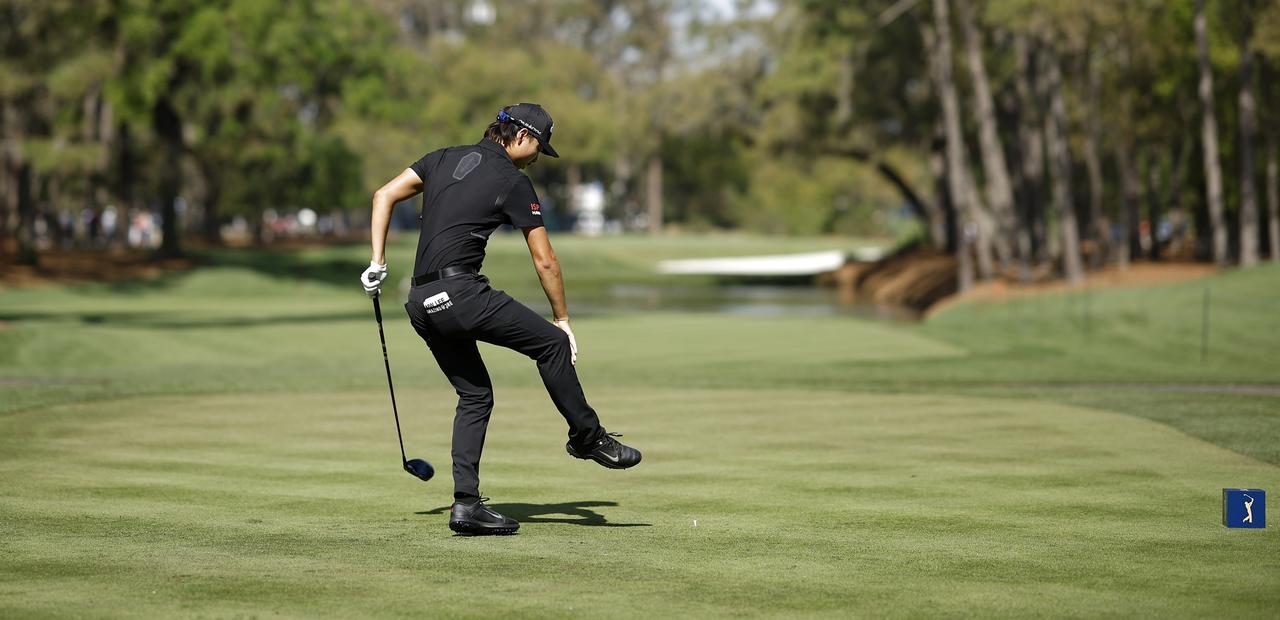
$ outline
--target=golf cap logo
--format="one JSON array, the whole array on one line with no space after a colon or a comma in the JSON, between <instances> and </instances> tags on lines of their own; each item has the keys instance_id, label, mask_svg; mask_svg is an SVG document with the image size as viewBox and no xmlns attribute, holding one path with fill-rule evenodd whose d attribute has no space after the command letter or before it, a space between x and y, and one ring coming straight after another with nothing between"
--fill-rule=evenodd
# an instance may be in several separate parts
<instances>
[{"instance_id":1,"label":"golf cap logo","mask_svg":"<svg viewBox=\"0 0 1280 620\"><path fill-rule=\"evenodd\" d=\"M1223 524L1229 528L1266 528L1265 510L1266 506L1266 498L1265 491L1261 489L1229 489L1223 489Z\"/></svg>"}]
</instances>

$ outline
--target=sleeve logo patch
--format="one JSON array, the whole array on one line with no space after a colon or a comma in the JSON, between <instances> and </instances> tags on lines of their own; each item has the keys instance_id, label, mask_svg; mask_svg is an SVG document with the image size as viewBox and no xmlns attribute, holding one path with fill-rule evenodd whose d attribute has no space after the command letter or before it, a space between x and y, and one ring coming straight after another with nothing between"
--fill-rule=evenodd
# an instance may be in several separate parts
<instances>
[{"instance_id":1,"label":"sleeve logo patch","mask_svg":"<svg viewBox=\"0 0 1280 620\"><path fill-rule=\"evenodd\" d=\"M540 207L539 203L530 203L531 214L541 216Z\"/></svg>"}]
</instances>

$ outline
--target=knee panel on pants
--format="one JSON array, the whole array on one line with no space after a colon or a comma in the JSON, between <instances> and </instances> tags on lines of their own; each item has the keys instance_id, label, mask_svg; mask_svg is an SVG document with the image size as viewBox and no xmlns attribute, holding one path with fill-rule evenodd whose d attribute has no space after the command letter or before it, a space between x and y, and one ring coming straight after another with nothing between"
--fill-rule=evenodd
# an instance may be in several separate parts
<instances>
[{"instance_id":1,"label":"knee panel on pants","mask_svg":"<svg viewBox=\"0 0 1280 620\"><path fill-rule=\"evenodd\" d=\"M554 334L549 334L550 337L538 358L539 361L548 360L557 356L564 355L569 355L571 350L570 341L568 335L558 328L553 328Z\"/></svg>"},{"instance_id":2,"label":"knee panel on pants","mask_svg":"<svg viewBox=\"0 0 1280 620\"><path fill-rule=\"evenodd\" d=\"M484 390L466 391L458 390L457 393L459 397L459 408L465 408L469 410L491 411L495 402L492 389L482 389Z\"/></svg>"}]
</instances>

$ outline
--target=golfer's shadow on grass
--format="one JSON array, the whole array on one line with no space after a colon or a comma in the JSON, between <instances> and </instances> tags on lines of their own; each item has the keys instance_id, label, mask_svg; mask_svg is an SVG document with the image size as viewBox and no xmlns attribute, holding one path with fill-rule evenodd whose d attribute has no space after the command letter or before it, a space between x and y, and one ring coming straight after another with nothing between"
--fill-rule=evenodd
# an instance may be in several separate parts
<instances>
[{"instance_id":1,"label":"golfer's shadow on grass","mask_svg":"<svg viewBox=\"0 0 1280 620\"><path fill-rule=\"evenodd\" d=\"M518 503L490 504L491 508L522 523L557 523L587 526L610 527L651 527L649 523L611 523L602 515L591 509L600 507L617 506L617 502L603 501L580 501L554 504L534 504ZM450 510L450 505L426 511L420 511L415 514L424 515L447 514Z\"/></svg>"}]
</instances>

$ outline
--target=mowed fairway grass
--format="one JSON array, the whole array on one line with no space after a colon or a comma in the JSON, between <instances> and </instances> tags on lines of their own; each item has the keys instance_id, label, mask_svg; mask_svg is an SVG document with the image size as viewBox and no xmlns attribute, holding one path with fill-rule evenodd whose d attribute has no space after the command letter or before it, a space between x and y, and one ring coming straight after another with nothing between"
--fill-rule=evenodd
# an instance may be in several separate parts
<instances>
[{"instance_id":1,"label":"mowed fairway grass","mask_svg":"<svg viewBox=\"0 0 1280 620\"><path fill-rule=\"evenodd\" d=\"M497 390L481 481L493 507L523 521L516 537L459 538L448 532L449 442L454 395L395 302L383 304L408 455L432 460L438 477L425 485L401 471L372 310L354 284L367 249L339 247L293 252L215 252L204 268L148 282L0 290L0 617L208 617L1121 616L1215 617L1280 614L1280 535L1221 526L1222 487L1267 488L1269 519L1280 519L1280 268L1228 272L1202 282L956 306L922 324L875 322L847 317L729 316L705 313L613 312L575 318L586 395L608 426L645 451L645 462L631 471L608 471L564 454L564 425L544 392L531 360L482 344ZM708 238L566 240L556 240L570 291L605 290L614 281L657 282L649 272L656 258L844 247L828 240ZM495 238L486 271L498 286L541 308L542 300L518 238ZM1202 308L1206 285L1212 300L1208 357L1200 361ZM392 254L393 279L406 274L413 240L403 240Z\"/></svg>"}]
</instances>

